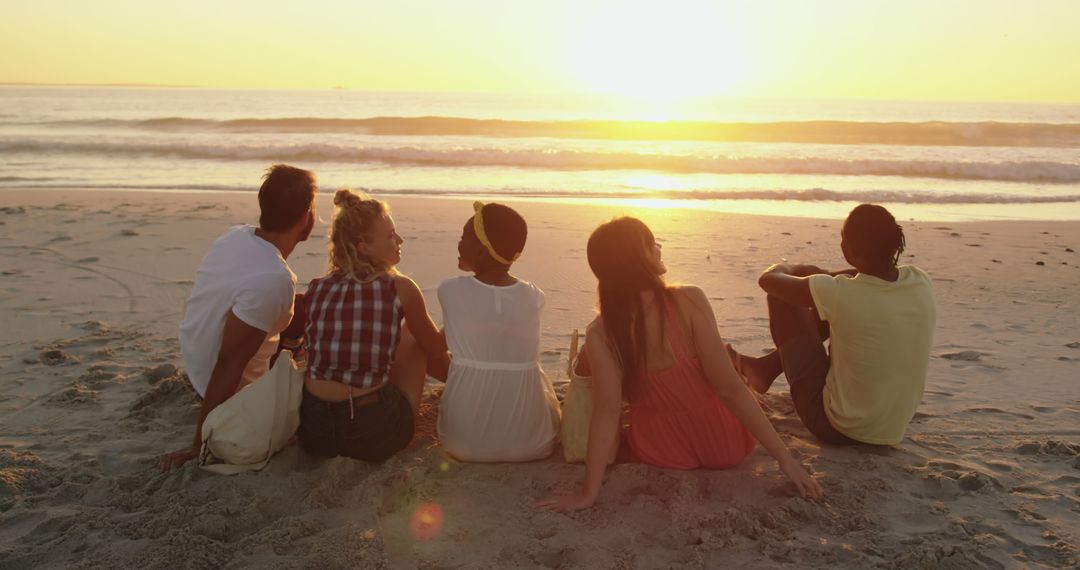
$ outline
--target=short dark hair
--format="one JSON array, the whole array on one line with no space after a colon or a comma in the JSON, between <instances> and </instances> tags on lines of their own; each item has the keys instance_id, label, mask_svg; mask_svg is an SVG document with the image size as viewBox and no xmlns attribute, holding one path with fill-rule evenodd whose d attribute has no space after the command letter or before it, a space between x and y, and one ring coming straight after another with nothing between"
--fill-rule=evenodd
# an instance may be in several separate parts
<instances>
[{"instance_id":1,"label":"short dark hair","mask_svg":"<svg viewBox=\"0 0 1080 570\"><path fill-rule=\"evenodd\" d=\"M284 231L296 225L309 212L317 190L315 176L312 172L283 164L276 164L267 169L258 196L260 212L259 227L268 231Z\"/></svg>"},{"instance_id":2,"label":"short dark hair","mask_svg":"<svg viewBox=\"0 0 1080 570\"><path fill-rule=\"evenodd\" d=\"M510 207L496 203L489 203L484 205L482 211L484 231L492 246L499 255L509 260L523 251L527 238L527 225L523 217Z\"/></svg>"},{"instance_id":3,"label":"short dark hair","mask_svg":"<svg viewBox=\"0 0 1080 570\"><path fill-rule=\"evenodd\" d=\"M900 254L904 251L906 243L902 227L896 221L892 214L882 206L873 204L860 204L851 211L845 222L845 237L867 253L883 261L889 259L895 265L899 260Z\"/></svg>"}]
</instances>

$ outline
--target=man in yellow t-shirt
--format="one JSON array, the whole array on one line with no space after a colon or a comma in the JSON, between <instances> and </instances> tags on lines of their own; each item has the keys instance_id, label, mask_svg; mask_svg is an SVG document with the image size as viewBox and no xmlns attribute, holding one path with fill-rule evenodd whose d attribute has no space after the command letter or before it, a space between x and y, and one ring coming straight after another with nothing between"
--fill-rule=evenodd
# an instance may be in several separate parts
<instances>
[{"instance_id":1,"label":"man in yellow t-shirt","mask_svg":"<svg viewBox=\"0 0 1080 570\"><path fill-rule=\"evenodd\" d=\"M733 354L738 367L753 389L764 394L781 371L787 376L797 414L812 434L824 442L836 444L864 443L890 445L899 443L920 401L924 390L935 318L935 307L929 275L912 265L896 266L905 243L902 229L885 207L862 204L849 213L841 232L841 249L853 269L830 273L809 265L774 264L764 272L758 282L768 295L770 327L777 350L757 359ZM829 353L822 345L829 339Z\"/></svg>"}]
</instances>

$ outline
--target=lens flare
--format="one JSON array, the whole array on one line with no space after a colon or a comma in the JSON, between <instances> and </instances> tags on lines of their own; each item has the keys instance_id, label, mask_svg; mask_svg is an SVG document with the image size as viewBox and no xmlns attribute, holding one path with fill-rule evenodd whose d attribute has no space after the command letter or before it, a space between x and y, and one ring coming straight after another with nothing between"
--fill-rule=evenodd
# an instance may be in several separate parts
<instances>
[{"instance_id":1,"label":"lens flare","mask_svg":"<svg viewBox=\"0 0 1080 570\"><path fill-rule=\"evenodd\" d=\"M441 529L443 522L443 513L441 509L437 504L429 502L421 505L412 515L409 526L411 535L418 540L425 541L429 540L437 536Z\"/></svg>"}]
</instances>

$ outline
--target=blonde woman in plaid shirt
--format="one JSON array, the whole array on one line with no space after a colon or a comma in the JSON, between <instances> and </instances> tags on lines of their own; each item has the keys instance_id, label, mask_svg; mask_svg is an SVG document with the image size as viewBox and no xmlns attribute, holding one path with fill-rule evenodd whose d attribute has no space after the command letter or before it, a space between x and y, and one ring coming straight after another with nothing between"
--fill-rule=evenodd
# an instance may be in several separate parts
<instances>
[{"instance_id":1,"label":"blonde woman in plaid shirt","mask_svg":"<svg viewBox=\"0 0 1080 570\"><path fill-rule=\"evenodd\" d=\"M307 357L308 363L299 434L303 447L313 454L330 457L341 455L369 461L383 461L410 444L429 357L446 355L446 342L429 316L421 289L409 278L394 269L400 261L403 240L398 234L386 203L344 188L334 195L335 212L329 239L329 268L326 276L312 280L305 296Z\"/></svg>"}]
</instances>

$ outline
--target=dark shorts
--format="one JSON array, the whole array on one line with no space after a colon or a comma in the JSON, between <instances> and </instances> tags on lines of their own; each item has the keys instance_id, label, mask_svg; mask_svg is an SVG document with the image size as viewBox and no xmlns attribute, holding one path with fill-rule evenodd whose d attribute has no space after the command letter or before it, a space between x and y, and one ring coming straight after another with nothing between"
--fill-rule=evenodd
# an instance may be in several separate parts
<instances>
[{"instance_id":1,"label":"dark shorts","mask_svg":"<svg viewBox=\"0 0 1080 570\"><path fill-rule=\"evenodd\" d=\"M414 416L406 396L395 386L389 384L370 394L353 398L351 418L349 400L334 402L320 400L305 390L301 406L301 420L299 431L301 445L310 453L326 457L344 456L365 461L384 461L409 445L414 433Z\"/></svg>"},{"instance_id":2,"label":"dark shorts","mask_svg":"<svg viewBox=\"0 0 1080 570\"><path fill-rule=\"evenodd\" d=\"M795 410L802 422L813 435L823 442L831 444L844 445L861 443L839 432L830 422L826 414L823 396L827 374L830 368L830 359L820 339L809 336L799 336L787 342L779 349L784 372L788 382Z\"/></svg>"}]
</instances>

